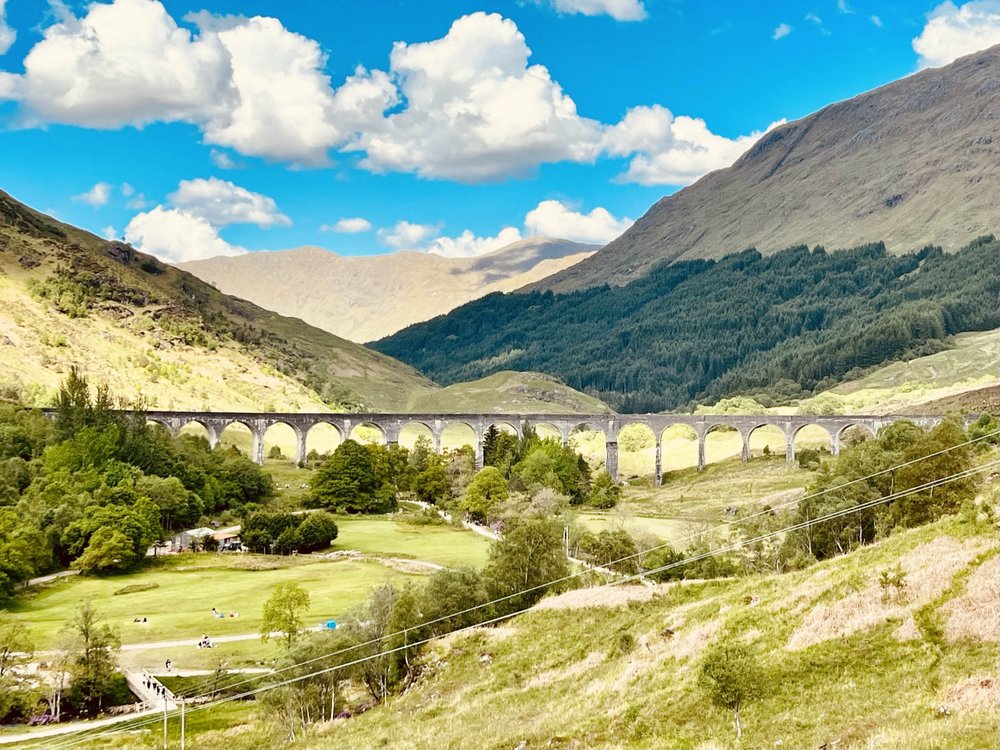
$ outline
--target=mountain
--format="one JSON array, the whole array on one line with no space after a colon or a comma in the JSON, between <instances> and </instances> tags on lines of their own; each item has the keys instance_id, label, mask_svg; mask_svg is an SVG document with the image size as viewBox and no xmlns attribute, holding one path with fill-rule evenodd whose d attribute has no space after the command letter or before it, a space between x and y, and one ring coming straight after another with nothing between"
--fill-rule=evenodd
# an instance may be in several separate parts
<instances>
[{"instance_id":1,"label":"mountain","mask_svg":"<svg viewBox=\"0 0 1000 750\"><path fill-rule=\"evenodd\" d=\"M1000 50L1000 45L957 60L946 67L922 71L768 132L731 167L708 174L693 185L659 201L626 232L589 259L530 287L564 292L609 283L617 286L649 273L659 263L681 259L718 258L752 247L767 254L800 244L843 249L881 240L892 253L911 252L932 243L954 251L975 237L1000 231Z\"/></svg>"},{"instance_id":2,"label":"mountain","mask_svg":"<svg viewBox=\"0 0 1000 750\"><path fill-rule=\"evenodd\" d=\"M1000 328L1000 241L983 236L954 254L930 247L913 254L891 255L881 243L835 252L796 247L767 256L751 249L717 260L685 260L661 266L625 286L602 286L564 294L541 292L489 295L433 320L409 327L371 346L416 367L439 383L450 384L512 369L546 372L585 393L597 396L617 410L631 412L681 408L734 395L751 395L768 404L783 404L825 390L889 362L949 349L954 334Z\"/></svg>"},{"instance_id":3,"label":"mountain","mask_svg":"<svg viewBox=\"0 0 1000 750\"><path fill-rule=\"evenodd\" d=\"M462 304L495 291L511 291L569 267L592 254L598 246L548 238L528 238L475 258L448 258L434 254L405 251L369 257L345 257L315 246L276 252L257 252L235 257L219 257L184 263L179 266L228 294L247 299L263 307L296 318L353 341L364 342L381 338L409 325L443 314Z\"/></svg>"}]
</instances>

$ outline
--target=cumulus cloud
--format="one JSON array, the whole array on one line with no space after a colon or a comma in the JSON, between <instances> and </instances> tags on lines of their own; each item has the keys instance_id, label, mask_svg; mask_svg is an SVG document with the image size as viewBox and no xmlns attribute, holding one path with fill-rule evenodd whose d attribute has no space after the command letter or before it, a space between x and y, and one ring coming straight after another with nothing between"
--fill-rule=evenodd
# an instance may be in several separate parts
<instances>
[{"instance_id":1,"label":"cumulus cloud","mask_svg":"<svg viewBox=\"0 0 1000 750\"><path fill-rule=\"evenodd\" d=\"M469 230L465 230L458 237L437 237L424 249L428 252L451 258L475 257L489 253L522 239L520 231L514 227L504 227L496 236L488 237L479 237Z\"/></svg>"},{"instance_id":2,"label":"cumulus cloud","mask_svg":"<svg viewBox=\"0 0 1000 750\"><path fill-rule=\"evenodd\" d=\"M58 22L48 27L24 60L25 74L0 83L0 91L21 100L27 111L39 121L65 123L98 128L139 127L152 122L189 122L201 127L206 143L234 148L244 154L307 164L325 163L329 149L394 101L395 92L384 73L369 74L360 69L336 92L323 70L326 60L318 42L285 29L277 18L220 18L202 13L190 17L201 29L197 35L179 26L158 0L115 0L110 4L93 4L81 19L67 11Z\"/></svg>"},{"instance_id":3,"label":"cumulus cloud","mask_svg":"<svg viewBox=\"0 0 1000 750\"><path fill-rule=\"evenodd\" d=\"M152 122L185 122L199 127L214 163L225 170L238 166L226 151L299 165L327 165L331 149L360 154L359 166L377 172L406 172L429 178L475 183L532 174L541 164L559 162L589 163L601 157L631 158L630 168L622 178L652 184L685 184L709 169L725 165L719 155L736 156L747 144L713 135L701 120L669 116L675 136L685 123L701 123L701 129L686 127L692 142L678 146L676 137L666 139L666 149L624 152L620 135L643 107L631 109L617 126L579 115L575 103L543 65L529 63L531 51L514 21L480 11L457 19L442 38L420 43L396 42L385 71L358 67L336 89L326 73L326 56L317 41L287 30L277 18L216 16L203 11L185 18L197 31L179 26L158 0L115 0L91 4L81 18L66 8L24 59L24 75L0 73L0 99L20 100L23 120L37 124L56 122L96 128L141 127ZM626 20L646 11L640 0L543 0L566 12L605 13Z\"/></svg>"},{"instance_id":4,"label":"cumulus cloud","mask_svg":"<svg viewBox=\"0 0 1000 750\"><path fill-rule=\"evenodd\" d=\"M468 229L455 236L440 236L442 225L418 224L402 221L390 228L379 230L378 236L383 243L395 249L432 253L453 258L482 256L529 236L553 237L581 242L604 244L618 236L633 223L632 219L615 217L603 207L598 207L587 213L579 213L558 200L544 200L524 216L524 232L513 226L502 227L494 236L480 236Z\"/></svg>"},{"instance_id":5,"label":"cumulus cloud","mask_svg":"<svg viewBox=\"0 0 1000 750\"><path fill-rule=\"evenodd\" d=\"M397 223L393 227L380 229L377 234L380 241L384 244L394 249L421 250L428 241L440 234L441 224L425 224L413 223L404 220Z\"/></svg>"},{"instance_id":6,"label":"cumulus cloud","mask_svg":"<svg viewBox=\"0 0 1000 750\"><path fill-rule=\"evenodd\" d=\"M573 14L581 14L587 16L607 15L619 21L637 21L644 20L648 15L642 0L546 0L558 13Z\"/></svg>"},{"instance_id":7,"label":"cumulus cloud","mask_svg":"<svg viewBox=\"0 0 1000 750\"><path fill-rule=\"evenodd\" d=\"M7 22L5 5L7 0L0 0L0 55L5 54L15 42L16 38L16 31L10 27Z\"/></svg>"},{"instance_id":8,"label":"cumulus cloud","mask_svg":"<svg viewBox=\"0 0 1000 750\"><path fill-rule=\"evenodd\" d=\"M208 179L181 180L177 190L168 198L173 206L191 215L201 217L217 228L235 223L254 224L262 228L277 226L289 226L293 223L288 216L279 212L275 201L270 197L250 191L233 183L212 177Z\"/></svg>"},{"instance_id":9,"label":"cumulus cloud","mask_svg":"<svg viewBox=\"0 0 1000 750\"><path fill-rule=\"evenodd\" d=\"M479 12L457 19L443 38L418 44L395 43L390 58L390 68L399 85L405 108L386 117L377 129L361 134L350 148L366 152L362 165L376 172L394 171L413 172L424 177L476 182L524 174L545 162L594 160L599 152L601 124L579 116L574 102L551 77L544 65L528 65L530 50L514 22L498 15Z\"/></svg>"},{"instance_id":10,"label":"cumulus cloud","mask_svg":"<svg viewBox=\"0 0 1000 750\"><path fill-rule=\"evenodd\" d=\"M623 156L633 155L627 171L616 179L625 182L635 182L646 185L663 184L686 185L710 171L729 166L764 133L756 132L732 139L712 133L703 119L684 116L675 116L665 107L654 105L636 107L628 111L621 122L608 130L605 137L604 148L608 153ZM771 125L768 130L784 123L783 119Z\"/></svg>"},{"instance_id":11,"label":"cumulus cloud","mask_svg":"<svg viewBox=\"0 0 1000 750\"><path fill-rule=\"evenodd\" d=\"M789 24L785 23L780 23L774 30L772 34L772 39L776 41L788 36L793 30Z\"/></svg>"},{"instance_id":12,"label":"cumulus cloud","mask_svg":"<svg viewBox=\"0 0 1000 750\"><path fill-rule=\"evenodd\" d=\"M240 255L246 252L244 248L230 244L220 237L217 230L206 219L178 209L168 209L158 206L150 211L139 214L132 219L125 229L125 238L142 251L153 255L167 262L175 263L212 257Z\"/></svg>"},{"instance_id":13,"label":"cumulus cloud","mask_svg":"<svg viewBox=\"0 0 1000 750\"><path fill-rule=\"evenodd\" d=\"M625 217L618 219L603 207L598 207L587 213L578 213L558 200L546 200L539 203L537 207L528 212L525 218L525 229L529 235L560 238L581 242L605 244L618 236L634 223L632 219Z\"/></svg>"},{"instance_id":14,"label":"cumulus cloud","mask_svg":"<svg viewBox=\"0 0 1000 750\"><path fill-rule=\"evenodd\" d=\"M94 208L102 207L108 204L112 190L112 184L105 182L97 182L90 190L78 195L72 197L73 201L84 203L89 205Z\"/></svg>"},{"instance_id":15,"label":"cumulus cloud","mask_svg":"<svg viewBox=\"0 0 1000 750\"><path fill-rule=\"evenodd\" d=\"M354 234L367 232L371 230L372 226L371 222L364 218L360 217L353 217L349 218L343 218L332 224L324 224L320 227L320 231L325 232L334 232L348 234Z\"/></svg>"},{"instance_id":16,"label":"cumulus cloud","mask_svg":"<svg viewBox=\"0 0 1000 750\"><path fill-rule=\"evenodd\" d=\"M118 235L117 229L112 225L106 225L101 231L101 236L110 241L116 239Z\"/></svg>"},{"instance_id":17,"label":"cumulus cloud","mask_svg":"<svg viewBox=\"0 0 1000 750\"><path fill-rule=\"evenodd\" d=\"M926 23L919 36L912 40L912 47L918 55L918 68L942 67L960 57L1000 43L1000 0L972 0L959 7L949 0L935 8L930 14Z\"/></svg>"}]
</instances>

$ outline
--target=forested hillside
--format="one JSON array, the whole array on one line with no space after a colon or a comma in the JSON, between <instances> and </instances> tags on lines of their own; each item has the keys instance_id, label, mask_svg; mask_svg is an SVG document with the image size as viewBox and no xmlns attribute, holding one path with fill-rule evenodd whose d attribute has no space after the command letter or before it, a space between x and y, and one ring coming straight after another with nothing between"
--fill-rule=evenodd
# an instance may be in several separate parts
<instances>
[{"instance_id":1,"label":"forested hillside","mask_svg":"<svg viewBox=\"0 0 1000 750\"><path fill-rule=\"evenodd\" d=\"M672 409L743 392L774 402L822 390L868 367L945 348L947 337L963 331L985 330L1000 325L1000 241L984 236L953 255L932 247L902 257L889 254L881 243L834 253L797 246L768 257L752 249L718 260L693 260L666 265L624 287L600 287L562 295L545 292L489 296L376 343L374 348L409 363L444 385L504 370L535 370L555 375L572 387L597 395L622 412Z\"/></svg>"}]
</instances>

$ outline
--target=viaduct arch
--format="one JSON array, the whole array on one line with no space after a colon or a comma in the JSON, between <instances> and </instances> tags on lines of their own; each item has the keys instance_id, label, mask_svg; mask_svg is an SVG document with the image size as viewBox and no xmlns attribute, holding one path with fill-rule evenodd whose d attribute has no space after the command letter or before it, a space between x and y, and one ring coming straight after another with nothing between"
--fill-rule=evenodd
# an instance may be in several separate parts
<instances>
[{"instance_id":1,"label":"viaduct arch","mask_svg":"<svg viewBox=\"0 0 1000 750\"><path fill-rule=\"evenodd\" d=\"M744 463L750 459L750 435L760 427L776 426L786 435L786 459L789 464L795 462L795 435L804 427L814 425L821 427L831 436L834 456L839 453L844 433L850 428L857 427L875 435L881 429L899 420L909 420L924 428L935 426L943 419L939 416L861 415L792 416L788 415L689 415L667 414L550 414L532 413L510 414L392 413L264 413L173 411L147 411L146 420L160 424L175 436L188 423L198 423L205 427L212 447L218 444L223 430L231 424L240 423L248 427L253 435L252 459L261 465L264 459L264 435L271 426L282 424L290 426L296 436L298 461L306 460L306 437L312 427L322 423L330 424L343 436L349 436L353 428L361 424L373 425L382 431L388 445L397 444L402 428L409 423L421 423L431 431L435 448L440 449L442 433L450 426L460 424L467 426L475 433L475 450L477 469L483 466L483 441L486 431L492 426L510 425L520 435L522 423L544 424L558 431L565 443L577 426L584 424L605 432L606 468L613 479L618 480L618 435L624 427L634 424L646 425L653 432L656 442L655 481L658 486L662 480L662 434L667 427L680 424L690 426L698 437L698 468L703 469L706 463L705 440L712 427L723 426L735 429L741 436L743 444L742 456ZM967 426L977 419L979 415L965 417Z\"/></svg>"}]
</instances>

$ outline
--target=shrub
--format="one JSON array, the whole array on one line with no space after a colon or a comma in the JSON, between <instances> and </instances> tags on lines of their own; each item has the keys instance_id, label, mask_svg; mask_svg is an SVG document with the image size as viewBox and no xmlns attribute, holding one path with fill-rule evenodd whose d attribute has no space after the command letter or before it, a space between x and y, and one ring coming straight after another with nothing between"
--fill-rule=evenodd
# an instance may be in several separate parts
<instances>
[{"instance_id":1,"label":"shrub","mask_svg":"<svg viewBox=\"0 0 1000 750\"><path fill-rule=\"evenodd\" d=\"M159 587L159 583L151 582L152 583L132 584L126 586L113 592L115 596L141 592L155 589Z\"/></svg>"}]
</instances>

